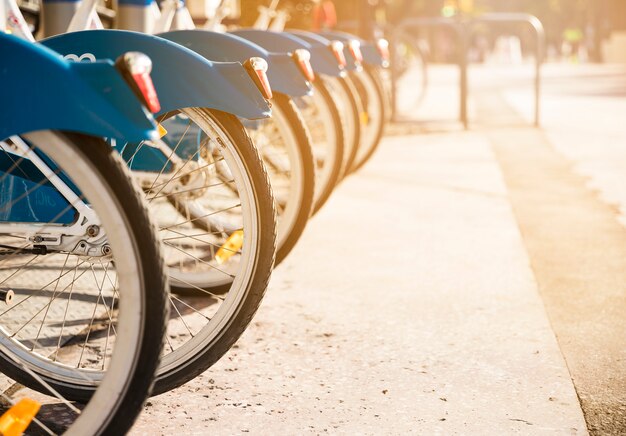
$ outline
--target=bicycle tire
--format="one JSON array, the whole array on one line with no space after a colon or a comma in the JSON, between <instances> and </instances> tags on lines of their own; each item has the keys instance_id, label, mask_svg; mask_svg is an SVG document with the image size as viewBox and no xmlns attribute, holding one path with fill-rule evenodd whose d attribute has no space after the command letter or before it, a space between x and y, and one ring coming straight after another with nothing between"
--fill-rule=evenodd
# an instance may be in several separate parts
<instances>
[{"instance_id":1,"label":"bicycle tire","mask_svg":"<svg viewBox=\"0 0 626 436\"><path fill-rule=\"evenodd\" d=\"M356 90L347 77L324 77L323 80L325 85L330 88L331 93L334 97L335 105L338 106L344 134L344 155L341 178L342 180L348 173L348 171L355 159L361 139L361 128L359 104Z\"/></svg>"},{"instance_id":2,"label":"bicycle tire","mask_svg":"<svg viewBox=\"0 0 626 436\"><path fill-rule=\"evenodd\" d=\"M315 166L312 152L310 135L299 111L291 98L283 93L275 93L273 100L273 118L283 119L282 127L289 130L281 133L289 137L283 140L293 153L300 169L299 180L292 188L298 189L295 204L289 205L296 212L286 225L278 224L277 233L277 240L276 265L280 264L292 250L303 233L313 209L315 186ZM270 183L272 183L272 175L270 171ZM267 164L267 159L263 161ZM281 228L286 229L281 232Z\"/></svg>"},{"instance_id":3,"label":"bicycle tire","mask_svg":"<svg viewBox=\"0 0 626 436\"><path fill-rule=\"evenodd\" d=\"M320 165L316 156L316 175L315 188L316 188L312 215L316 214L327 201L340 180L342 174L344 150L344 136L343 125L338 108L330 92L321 80L314 81L314 94L312 103L321 114L326 132L332 131L325 139L333 145L327 146L326 154L333 154ZM304 119L313 138L313 148L317 147L315 137L316 132L314 132L309 120L305 115Z\"/></svg>"},{"instance_id":4,"label":"bicycle tire","mask_svg":"<svg viewBox=\"0 0 626 436\"><path fill-rule=\"evenodd\" d=\"M350 173L357 171L370 159L377 149L382 138L386 117L386 111L384 99L384 90L381 88L380 77L376 69L370 66L365 66L361 73L353 75L352 78L359 93L363 107L364 113L367 114L367 124L365 128L365 134L362 134L358 152L350 169Z\"/></svg>"},{"instance_id":5,"label":"bicycle tire","mask_svg":"<svg viewBox=\"0 0 626 436\"><path fill-rule=\"evenodd\" d=\"M124 332L134 331L131 346L124 350L117 349L110 360L110 368L99 382L70 382L66 379L52 377L34 360L27 365L34 373L70 401L87 402L92 400L68 430L68 434L123 434L130 428L139 413L154 383L154 375L159 364L168 307L166 301L167 280L160 251L160 246L140 193L132 180L132 176L119 156L101 139L74 133L48 132L38 132L27 136L57 162L63 162L69 167L82 169L83 179L98 180L92 186L99 186L98 195L92 195L89 199L94 208L101 211L105 208L116 211L118 220L124 225L108 228L107 241L127 240L126 248L133 251L124 260L136 259L130 267L114 264L116 268L131 272L135 278L132 282L139 285L133 309L121 308L120 317L126 322ZM50 394L49 390L27 372L3 350L0 354L0 367L3 373L25 386L45 394ZM100 422L94 422L93 414L87 417L85 410L97 410L105 415ZM130 325L125 321L136 318L135 327L129 330ZM114 255L116 245L112 245ZM79 189L83 192L84 183Z\"/></svg>"},{"instance_id":6,"label":"bicycle tire","mask_svg":"<svg viewBox=\"0 0 626 436\"><path fill-rule=\"evenodd\" d=\"M257 250L253 256L255 264L250 268L252 274L245 282L245 288L234 303L234 311L229 313L221 328L214 335L203 340L198 334L193 338L198 344L188 344L189 350L185 351L178 360L164 355L162 365L157 374L153 395L157 395L178 387L191 380L214 364L227 352L243 333L258 309L266 291L274 264L276 231L274 202L272 197L269 177L266 171L259 153L252 143L244 128L237 118L230 114L214 110L195 108L200 112L214 120L230 138L240 161L247 169L247 175L255 193L256 203L256 218L261 228L257 235L258 239L257 244L252 244ZM203 295L200 290L173 284L172 291L184 295ZM212 294L222 294L231 290L232 282L205 287Z\"/></svg>"}]
</instances>

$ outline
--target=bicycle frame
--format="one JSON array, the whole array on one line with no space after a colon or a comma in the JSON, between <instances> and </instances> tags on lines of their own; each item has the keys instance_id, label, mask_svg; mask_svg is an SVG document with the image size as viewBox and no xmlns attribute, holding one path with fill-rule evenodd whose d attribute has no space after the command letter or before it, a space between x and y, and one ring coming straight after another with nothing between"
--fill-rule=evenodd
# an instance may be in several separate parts
<instances>
[{"instance_id":1,"label":"bicycle frame","mask_svg":"<svg viewBox=\"0 0 626 436\"><path fill-rule=\"evenodd\" d=\"M24 18L19 8L14 0L4 0L0 2L0 22L6 33L12 34L29 41L34 42L34 38L30 31Z\"/></svg>"},{"instance_id":2,"label":"bicycle frame","mask_svg":"<svg viewBox=\"0 0 626 436\"><path fill-rule=\"evenodd\" d=\"M259 6L258 11L259 11L259 15L253 26L254 29L264 30L269 28L271 21L275 18L276 14L276 10L279 2L279 0L272 0L269 7Z\"/></svg>"},{"instance_id":3,"label":"bicycle frame","mask_svg":"<svg viewBox=\"0 0 626 436\"><path fill-rule=\"evenodd\" d=\"M0 222L0 234L20 233L26 235L27 240L47 247L56 246L70 247L73 251L79 241L84 239L89 226L95 225L99 227L100 223L93 211L50 167L46 162L33 151L23 139L18 136L11 136L12 146L4 141L0 142L0 149L7 155L12 155L16 157L13 161L21 160L43 176L51 186L41 186L41 182L34 185L41 189L45 189L44 193L39 192L37 196L40 201L57 206L61 203L60 212L55 209L50 213L54 216L60 214L53 224L44 219L38 224L33 224L29 222L18 222L23 220L30 221L26 218L17 218L37 214L25 213L25 209L31 212L33 207L38 213L37 201L31 202L28 194L33 192L32 188L27 188L25 193L18 197L17 205L22 198L30 204L25 208L14 204L4 212L10 216ZM32 178L24 177L24 183L33 183ZM101 234L99 240L103 241Z\"/></svg>"}]
</instances>

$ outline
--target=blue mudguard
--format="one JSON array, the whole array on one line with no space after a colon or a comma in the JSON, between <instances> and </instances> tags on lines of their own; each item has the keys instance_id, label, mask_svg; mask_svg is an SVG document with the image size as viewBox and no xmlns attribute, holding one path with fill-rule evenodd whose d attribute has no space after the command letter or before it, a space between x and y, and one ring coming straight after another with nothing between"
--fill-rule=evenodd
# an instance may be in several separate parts
<instances>
[{"instance_id":1,"label":"blue mudguard","mask_svg":"<svg viewBox=\"0 0 626 436\"><path fill-rule=\"evenodd\" d=\"M139 51L149 56L153 63L152 78L160 100L162 113L186 107L202 107L211 108L231 113L243 118L252 119L265 118L271 115L269 106L241 64L237 63L217 63L209 61L196 53L175 43L153 36L135 32L115 30L90 30L59 35L40 41L46 46L64 55L73 54L80 57L90 53L97 59L115 59L122 54L129 51Z\"/></svg>"},{"instance_id":2,"label":"blue mudguard","mask_svg":"<svg viewBox=\"0 0 626 436\"><path fill-rule=\"evenodd\" d=\"M268 76L272 90L294 97L309 95L312 90L311 86L300 71L291 56L287 53L271 53L260 46L235 35L214 32L196 29L197 30L184 30L167 32L157 36L177 43L199 54L207 59L220 62L243 62L252 57L261 57L269 63Z\"/></svg>"},{"instance_id":3,"label":"blue mudguard","mask_svg":"<svg viewBox=\"0 0 626 436\"><path fill-rule=\"evenodd\" d=\"M388 60L383 59L378 49L372 42L363 40L361 43L361 50L363 55L363 59L365 64L377 67L381 67L388 68L389 64Z\"/></svg>"},{"instance_id":4,"label":"blue mudguard","mask_svg":"<svg viewBox=\"0 0 626 436\"><path fill-rule=\"evenodd\" d=\"M91 63L77 63L65 61L56 53L39 45L0 33L0 57L7 60L0 69L0 79L4 85L0 90L0 139L37 130L54 130L77 131L95 136L122 138L131 141L139 141L152 137L154 125L130 89L110 61Z\"/></svg>"},{"instance_id":5,"label":"blue mudguard","mask_svg":"<svg viewBox=\"0 0 626 436\"><path fill-rule=\"evenodd\" d=\"M311 51L311 64L314 71L319 74L334 76L342 75L342 71L329 48L318 45L315 46L296 36L285 33L279 33L275 32L251 29L242 29L231 32L234 34L261 46L267 49L279 52L292 52L300 47Z\"/></svg>"},{"instance_id":6,"label":"blue mudguard","mask_svg":"<svg viewBox=\"0 0 626 436\"><path fill-rule=\"evenodd\" d=\"M359 41L361 45L361 51L363 55L363 62L368 65L375 66L386 66L386 63L378 51L374 44L349 33L337 31L325 31L320 34L327 38L338 40L345 43L351 39L355 39ZM346 52L346 56L351 58L348 52Z\"/></svg>"},{"instance_id":7,"label":"blue mudguard","mask_svg":"<svg viewBox=\"0 0 626 436\"><path fill-rule=\"evenodd\" d=\"M143 108L134 94L110 61L101 61L93 63L78 63L65 61L58 53L41 46L0 32L0 57L8 60L0 69L0 79L4 85L0 90L0 139L40 130L58 130L79 132L95 136L122 138L129 141L139 141L152 138L155 133L153 119ZM68 202L31 161L4 149L0 156L0 196L4 201L0 205L0 222L10 222L70 224L76 219L74 208ZM57 166L44 155L39 156L53 169ZM19 168L16 172L16 162L20 162ZM71 188L74 184L66 181Z\"/></svg>"}]
</instances>

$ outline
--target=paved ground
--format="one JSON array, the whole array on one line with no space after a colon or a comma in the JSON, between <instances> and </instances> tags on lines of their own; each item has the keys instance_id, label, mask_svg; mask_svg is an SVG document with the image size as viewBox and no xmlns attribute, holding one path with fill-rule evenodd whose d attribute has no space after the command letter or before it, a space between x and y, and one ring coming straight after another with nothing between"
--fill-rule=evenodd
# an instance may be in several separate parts
<instances>
[{"instance_id":1,"label":"paved ground","mask_svg":"<svg viewBox=\"0 0 626 436\"><path fill-rule=\"evenodd\" d=\"M623 318L625 311L626 232L618 223L618 208L607 205L606 197L618 201L621 189L612 188L626 162L626 154L619 146L626 133L617 128L593 130L588 119L614 127L614 111L621 103L613 97L623 84L615 69L576 71L580 83L597 83L589 101L564 101L563 66L547 70L546 132L528 128L522 119L529 104L523 91L528 79L527 69L473 71L472 131L462 132L454 121L454 94L450 69L439 70L424 105L410 115L426 121L398 124L391 130L398 135L386 138L371 163L340 186L328 205L313 219L300 245L275 273L267 297L251 328L223 361L184 387L151 400L134 429L134 434L184 432L188 434L300 434L304 433L415 434L587 434L583 408L592 433L621 433L626 427L624 394L626 337ZM601 197L589 189L588 181L604 188ZM586 117L577 114L593 103L593 112ZM506 78L507 88L497 89L500 78ZM568 140L554 140L558 133L566 132ZM594 137L593 147L583 137Z\"/></svg>"},{"instance_id":2,"label":"paved ground","mask_svg":"<svg viewBox=\"0 0 626 436\"><path fill-rule=\"evenodd\" d=\"M626 107L626 67L580 67L570 72L554 65L546 70L547 92L544 98L544 131L520 132L512 139L509 131L500 131L493 144L506 177L510 195L546 308L581 401L590 431L596 434L624 434L626 430L626 291L626 236L623 225L626 206L624 187L626 163L626 131L621 124L619 115ZM505 93L508 101L523 114L529 102L513 91Z\"/></svg>"}]
</instances>

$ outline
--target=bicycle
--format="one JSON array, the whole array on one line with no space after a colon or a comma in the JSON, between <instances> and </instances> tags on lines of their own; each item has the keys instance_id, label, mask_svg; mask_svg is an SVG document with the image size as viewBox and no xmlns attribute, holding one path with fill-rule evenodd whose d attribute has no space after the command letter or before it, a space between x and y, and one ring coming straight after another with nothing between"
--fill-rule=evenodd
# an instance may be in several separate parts
<instances>
[{"instance_id":1,"label":"bicycle","mask_svg":"<svg viewBox=\"0 0 626 436\"><path fill-rule=\"evenodd\" d=\"M161 110L157 115L162 137L140 142L116 142L115 147L133 171L147 199L151 213L158 221L171 283L170 307L174 315L168 323L165 349L155 385L154 393L166 391L187 381L209 367L227 351L242 333L260 304L272 270L275 250L275 209L268 176L257 151L237 118L225 110L253 118L267 116L268 105L250 76L265 75L261 67L251 65L249 73L241 64L227 63L213 64L191 51L161 38L134 32L101 30L69 33L42 41L45 45L65 55L72 53L90 53L97 59L114 58L118 53L131 49L147 53L155 64L153 79L161 101ZM171 77L177 77L190 85L189 90L172 85Z\"/></svg>"},{"instance_id":2,"label":"bicycle","mask_svg":"<svg viewBox=\"0 0 626 436\"><path fill-rule=\"evenodd\" d=\"M275 198L278 215L276 265L280 264L293 248L305 229L315 201L315 169L310 132L294 99L307 94L311 90L305 81L312 78L303 76L298 72L290 70L290 74L282 74L278 80L271 80L276 86L273 90L273 118L260 121L245 121L244 124L255 145L259 150L268 171ZM167 1L162 4L163 10L154 29L157 33L167 31L175 21L179 23L178 32L159 33L164 37L188 46L208 59L219 61L236 61L243 62L252 55L277 64L277 69L285 69L287 65L306 65L299 70L306 74L308 61L306 52L299 50L290 54L271 54L257 47L245 46L240 39L228 41L229 35L221 36L212 32L195 30L193 23L186 19L176 20L177 15L185 17L189 14L184 6L179 7L177 1ZM224 44L228 44L229 50L224 49ZM274 74L270 74L271 79L275 79ZM299 79L300 84L293 83ZM288 82L283 80L289 76Z\"/></svg>"},{"instance_id":3,"label":"bicycle","mask_svg":"<svg viewBox=\"0 0 626 436\"><path fill-rule=\"evenodd\" d=\"M11 59L3 63L0 76L7 85L0 92L3 103L0 136L0 223L0 294L5 305L0 312L0 366L4 400L12 404L24 391L42 405L30 402L35 430L49 433L88 434L123 433L131 426L151 388L159 360L168 309L165 303L168 284L158 243L141 196L123 162L101 138L147 139L154 135L154 124L144 108L159 104L155 94L134 93L131 88L149 90L149 60L142 54L127 54L117 62L117 69L109 62L82 64L64 61L50 50L3 33L0 37L0 59ZM45 69L45 86L38 85ZM57 420L60 412L64 413L64 423ZM129 83L123 77L136 77ZM77 408L75 401L86 404Z\"/></svg>"}]
</instances>

